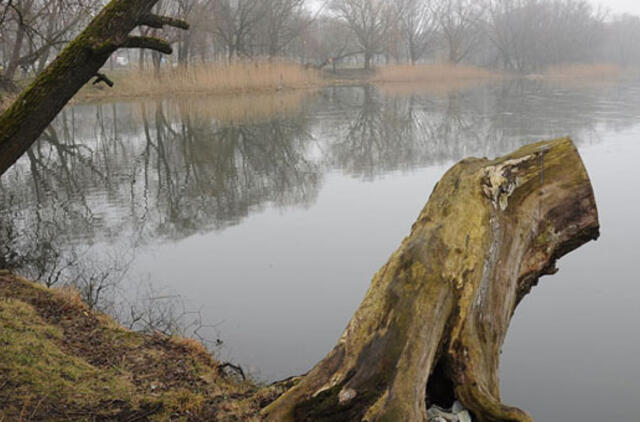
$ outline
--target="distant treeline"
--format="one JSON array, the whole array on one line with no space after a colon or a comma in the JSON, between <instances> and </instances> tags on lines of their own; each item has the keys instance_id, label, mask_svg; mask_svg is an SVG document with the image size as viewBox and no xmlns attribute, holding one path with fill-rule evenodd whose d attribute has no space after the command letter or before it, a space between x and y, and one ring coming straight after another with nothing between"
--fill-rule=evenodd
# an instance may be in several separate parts
<instances>
[{"instance_id":1,"label":"distant treeline","mask_svg":"<svg viewBox=\"0 0 640 422\"><path fill-rule=\"evenodd\" d=\"M158 12L187 19L193 27L190 31L169 31L176 53L167 60L156 54L142 51L120 53L112 61L112 66L161 66L168 60L175 64L189 65L195 63L243 59L284 57L314 67L349 64L369 68L377 63L449 62L470 64L526 73L538 72L549 66L562 64L606 62L627 66L640 65L640 17L627 15L613 16L605 10L595 8L586 0L159 0ZM0 0L0 89L17 78L39 72L88 21L105 4L105 0ZM143 28L141 32L151 35L155 29Z\"/></svg>"}]
</instances>

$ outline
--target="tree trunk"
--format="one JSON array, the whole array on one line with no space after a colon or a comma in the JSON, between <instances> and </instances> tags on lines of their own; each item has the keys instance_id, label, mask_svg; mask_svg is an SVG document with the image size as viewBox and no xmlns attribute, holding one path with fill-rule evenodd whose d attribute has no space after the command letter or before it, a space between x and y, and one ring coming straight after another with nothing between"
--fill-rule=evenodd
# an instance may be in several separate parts
<instances>
[{"instance_id":1,"label":"tree trunk","mask_svg":"<svg viewBox=\"0 0 640 422\"><path fill-rule=\"evenodd\" d=\"M22 49L22 45L24 40L25 28L23 24L19 23L14 46L7 68L5 72L4 77L10 80L13 80L16 71L19 65L20 54Z\"/></svg>"},{"instance_id":2,"label":"tree trunk","mask_svg":"<svg viewBox=\"0 0 640 422\"><path fill-rule=\"evenodd\" d=\"M371 67L371 63L372 55L367 48L366 50L365 48L364 57L364 68L365 70L369 70Z\"/></svg>"},{"instance_id":3,"label":"tree trunk","mask_svg":"<svg viewBox=\"0 0 640 422\"><path fill-rule=\"evenodd\" d=\"M0 117L0 176L4 173L32 144L58 113L83 85L95 76L113 52L120 48L147 48L168 54L172 53L171 47L166 41L156 38L128 35L135 27L142 25L159 28L166 25L187 29L189 25L179 20L151 14L151 9L158 0L113 0L94 18L81 34L77 36Z\"/></svg>"},{"instance_id":4,"label":"tree trunk","mask_svg":"<svg viewBox=\"0 0 640 422\"><path fill-rule=\"evenodd\" d=\"M589 178L577 151L569 138L530 145L497 160L467 159L451 168L436 186L428 202L399 248L375 276L365 298L333 350L296 385L263 411L268 421L344 421L348 420L385 421L427 421L426 408L432 404L450 406L456 398L469 410L477 421L533 421L527 412L501 404L498 377L499 354L512 316L517 305L543 275L556 273L556 259L600 235L595 201Z\"/></svg>"}]
</instances>

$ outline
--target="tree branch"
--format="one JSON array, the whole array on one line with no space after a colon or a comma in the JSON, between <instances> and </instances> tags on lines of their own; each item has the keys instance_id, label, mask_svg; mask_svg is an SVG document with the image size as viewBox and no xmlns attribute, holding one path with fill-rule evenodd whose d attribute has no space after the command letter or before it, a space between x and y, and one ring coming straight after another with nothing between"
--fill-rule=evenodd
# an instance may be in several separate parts
<instances>
[{"instance_id":1,"label":"tree branch","mask_svg":"<svg viewBox=\"0 0 640 422\"><path fill-rule=\"evenodd\" d=\"M185 30L188 30L190 26L186 21L179 19L153 14L145 14L138 19L138 25L148 26L153 28L162 29L165 25Z\"/></svg>"},{"instance_id":2,"label":"tree branch","mask_svg":"<svg viewBox=\"0 0 640 422\"><path fill-rule=\"evenodd\" d=\"M126 40L121 47L124 48L140 48L149 49L160 52L166 54L170 54L174 51L171 46L167 41L157 38L142 36L129 36Z\"/></svg>"},{"instance_id":3,"label":"tree branch","mask_svg":"<svg viewBox=\"0 0 640 422\"><path fill-rule=\"evenodd\" d=\"M71 42L60 53L4 113L0 114L0 176L24 154L57 114L86 82L92 80L117 48L145 48L168 54L172 52L171 45L167 41L151 37L129 36L132 30L144 22L152 22L183 28L189 27L180 20L161 17L157 20L147 18L158 0L111 0L91 21L83 31Z\"/></svg>"},{"instance_id":4,"label":"tree branch","mask_svg":"<svg viewBox=\"0 0 640 422\"><path fill-rule=\"evenodd\" d=\"M114 86L114 82L108 78L106 74L100 73L96 73L96 79L93 83L93 85L99 84L99 83L103 82L112 88Z\"/></svg>"}]
</instances>

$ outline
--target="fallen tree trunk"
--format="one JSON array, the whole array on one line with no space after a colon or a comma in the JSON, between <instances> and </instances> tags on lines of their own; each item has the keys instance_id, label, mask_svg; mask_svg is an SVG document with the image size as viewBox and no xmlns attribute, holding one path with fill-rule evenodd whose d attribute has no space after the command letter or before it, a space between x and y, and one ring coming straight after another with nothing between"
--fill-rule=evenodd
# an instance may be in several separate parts
<instances>
[{"instance_id":1,"label":"fallen tree trunk","mask_svg":"<svg viewBox=\"0 0 640 422\"><path fill-rule=\"evenodd\" d=\"M161 28L166 25L187 30L189 24L180 20L152 14L151 10L158 0L112 0L90 23L55 59L15 101L0 117L0 176L4 173L33 143L73 96L94 76L104 81L109 81L106 77L97 73L112 54L120 48L144 48L170 54L172 49L169 43L161 39L149 37L128 35L132 30L141 25L157 28Z\"/></svg>"},{"instance_id":2,"label":"fallen tree trunk","mask_svg":"<svg viewBox=\"0 0 640 422\"><path fill-rule=\"evenodd\" d=\"M556 273L556 259L600 235L595 200L589 178L577 151L569 138L530 145L497 160L467 159L451 168L436 186L428 202L399 248L374 277L365 298L333 350L296 385L262 412L269 421L339 421L344 420L425 421L427 405L436 404L448 408L456 398L472 412L476 421L532 421L531 415L522 410L502 404L499 392L498 367L500 351L516 306L543 275Z\"/></svg>"}]
</instances>

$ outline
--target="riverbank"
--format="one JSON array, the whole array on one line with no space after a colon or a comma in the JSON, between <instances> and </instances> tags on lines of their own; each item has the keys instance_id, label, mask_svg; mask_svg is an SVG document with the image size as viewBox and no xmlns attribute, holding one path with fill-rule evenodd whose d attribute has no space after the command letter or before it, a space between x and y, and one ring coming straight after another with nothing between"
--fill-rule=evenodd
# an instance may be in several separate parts
<instances>
[{"instance_id":1,"label":"riverbank","mask_svg":"<svg viewBox=\"0 0 640 422\"><path fill-rule=\"evenodd\" d=\"M202 64L185 68L163 67L157 76L152 68L106 71L107 75L116 84L111 88L102 83L85 85L72 101L78 103L173 97L188 102L204 98L217 98L216 114L223 114L223 120L233 119L244 114L267 114L281 106L296 106L303 93L330 86L375 84L385 93L393 95L406 95L414 93L443 93L455 91L502 79L519 79L539 81L554 84L592 84L613 83L625 79L638 77L640 72L636 69L607 64L581 64L554 66L535 74L520 74L506 73L486 68L452 64L383 65L371 70L356 68L344 68L319 70L292 62L276 61L252 61L227 64ZM0 111L9 106L15 95L6 95L0 99ZM20 86L24 85L29 81L21 81Z\"/></svg>"},{"instance_id":2,"label":"riverbank","mask_svg":"<svg viewBox=\"0 0 640 422\"><path fill-rule=\"evenodd\" d=\"M226 372L224 365L214 359L201 344L193 340L169 336L159 333L148 335L127 330L105 315L91 311L80 299L77 293L69 289L49 289L5 272L0 272L0 420L39 420L60 421L111 420L256 420L259 411L292 384L284 383L262 388L252 381L246 381Z\"/></svg>"},{"instance_id":3,"label":"riverbank","mask_svg":"<svg viewBox=\"0 0 640 422\"><path fill-rule=\"evenodd\" d=\"M417 65L393 65L381 66L372 71L356 68L340 68L335 71L327 70L322 71L290 62L261 62L257 61L226 64L210 64L193 66L185 69L179 68L165 68L155 77L152 68L141 72L137 69L122 71L115 71L108 76L116 83L112 89L103 84L94 85L88 84L77 94L76 101L93 101L107 99L143 98L166 96L186 97L207 96L228 96L251 94L263 94L296 90L310 90L328 86L372 84L380 85L406 83L437 87L441 89L456 88L462 83L481 83L501 77L499 73L476 67L441 64Z\"/></svg>"},{"instance_id":4,"label":"riverbank","mask_svg":"<svg viewBox=\"0 0 640 422\"><path fill-rule=\"evenodd\" d=\"M178 96L187 97L211 95L227 96L251 93L256 94L298 89L307 89L321 86L324 82L319 71L290 62L268 61L241 61L228 64L222 63L204 64L178 68L164 67L157 73L151 68L141 70L136 68L124 70L106 71L108 77L114 81L114 87L110 88L104 84L88 84L76 95L76 100L87 101L111 98L123 99L128 98L145 98L165 96Z\"/></svg>"}]
</instances>

